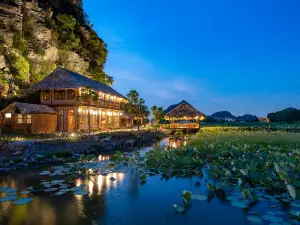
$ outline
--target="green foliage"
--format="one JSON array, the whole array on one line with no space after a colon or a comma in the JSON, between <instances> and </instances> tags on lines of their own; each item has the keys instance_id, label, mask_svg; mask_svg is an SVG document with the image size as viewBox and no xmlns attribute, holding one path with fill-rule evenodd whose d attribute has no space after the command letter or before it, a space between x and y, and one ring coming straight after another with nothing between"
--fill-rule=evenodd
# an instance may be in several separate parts
<instances>
[{"instance_id":1,"label":"green foliage","mask_svg":"<svg viewBox=\"0 0 300 225\"><path fill-rule=\"evenodd\" d=\"M55 27L57 33L60 46L63 49L71 51L79 48L80 40L80 38L76 35L75 31L75 27L77 23L76 19L70 15L62 14L61 14L56 17L56 22L53 23Z\"/></svg>"},{"instance_id":2,"label":"green foliage","mask_svg":"<svg viewBox=\"0 0 300 225\"><path fill-rule=\"evenodd\" d=\"M50 61L46 61L36 62L32 61L31 64L30 68L30 72L31 76L30 75L30 80L32 83L36 83L43 79L56 68L56 64L54 62Z\"/></svg>"},{"instance_id":3,"label":"green foliage","mask_svg":"<svg viewBox=\"0 0 300 225\"><path fill-rule=\"evenodd\" d=\"M15 55L16 56L11 56L9 57L9 61L11 68L11 73L16 76L14 76L14 77L19 80L25 82L28 80L29 71L30 69L30 65L26 58L24 56L20 55L19 56Z\"/></svg>"},{"instance_id":4,"label":"green foliage","mask_svg":"<svg viewBox=\"0 0 300 225\"><path fill-rule=\"evenodd\" d=\"M28 43L21 35L17 34L15 34L13 38L13 47L18 50L19 50L22 55L26 55L28 52Z\"/></svg>"},{"instance_id":5,"label":"green foliage","mask_svg":"<svg viewBox=\"0 0 300 225\"><path fill-rule=\"evenodd\" d=\"M162 120L164 117L164 111L162 107L152 106L151 109L155 122L156 125L160 120Z\"/></svg>"},{"instance_id":6,"label":"green foliage","mask_svg":"<svg viewBox=\"0 0 300 225\"><path fill-rule=\"evenodd\" d=\"M274 113L270 113L266 116L270 119L271 122L293 122L300 121L300 110L293 108L288 108Z\"/></svg>"},{"instance_id":7,"label":"green foliage","mask_svg":"<svg viewBox=\"0 0 300 225\"><path fill-rule=\"evenodd\" d=\"M44 55L45 54L45 50L42 45L42 44L38 39L34 38L31 40L32 48L34 51L36 53L40 55Z\"/></svg>"},{"instance_id":8,"label":"green foliage","mask_svg":"<svg viewBox=\"0 0 300 225\"><path fill-rule=\"evenodd\" d=\"M141 126L140 121L145 118L149 116L149 112L148 108L145 104L145 102L143 98L139 98L139 93L135 90L131 90L127 95L129 102L130 103L126 104L126 108L127 112L133 116L137 121L138 128L140 124Z\"/></svg>"}]
</instances>

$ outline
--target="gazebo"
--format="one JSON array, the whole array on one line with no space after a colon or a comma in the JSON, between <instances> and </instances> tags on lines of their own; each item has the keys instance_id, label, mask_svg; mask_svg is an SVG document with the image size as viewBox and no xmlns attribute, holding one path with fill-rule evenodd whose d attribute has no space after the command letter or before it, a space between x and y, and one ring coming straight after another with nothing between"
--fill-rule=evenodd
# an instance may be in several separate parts
<instances>
[{"instance_id":1,"label":"gazebo","mask_svg":"<svg viewBox=\"0 0 300 225\"><path fill-rule=\"evenodd\" d=\"M164 111L165 115L164 119L168 121L168 125L170 129L199 129L200 127L200 121L204 120L205 119L205 115L201 112L194 108L191 104L184 100L177 104L175 104L170 106Z\"/></svg>"}]
</instances>

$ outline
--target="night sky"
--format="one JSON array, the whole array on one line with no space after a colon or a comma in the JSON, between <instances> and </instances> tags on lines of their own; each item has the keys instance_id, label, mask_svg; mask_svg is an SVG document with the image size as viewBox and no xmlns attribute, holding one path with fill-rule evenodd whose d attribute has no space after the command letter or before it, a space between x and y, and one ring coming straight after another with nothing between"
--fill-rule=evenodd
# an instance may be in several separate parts
<instances>
[{"instance_id":1,"label":"night sky","mask_svg":"<svg viewBox=\"0 0 300 225\"><path fill-rule=\"evenodd\" d=\"M184 99L191 103L196 108L206 114L210 114L217 111L227 110L236 115L248 113L263 117L269 112L280 110L289 107L300 108L300 0L188 0L184 1L172 0L84 0L84 7L99 36L107 43L109 52L105 71L115 79L113 87L123 94L127 94L130 89L136 89L145 100L148 106L156 105L166 107Z\"/></svg>"}]
</instances>

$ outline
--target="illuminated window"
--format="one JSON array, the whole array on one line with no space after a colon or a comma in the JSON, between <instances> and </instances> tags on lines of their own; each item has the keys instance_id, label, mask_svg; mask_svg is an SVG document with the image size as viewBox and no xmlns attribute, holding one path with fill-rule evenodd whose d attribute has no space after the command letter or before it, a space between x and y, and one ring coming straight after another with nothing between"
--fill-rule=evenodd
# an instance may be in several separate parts
<instances>
[{"instance_id":1,"label":"illuminated window","mask_svg":"<svg viewBox=\"0 0 300 225\"><path fill-rule=\"evenodd\" d=\"M43 100L50 100L50 91L48 90L46 90L42 92Z\"/></svg>"},{"instance_id":2,"label":"illuminated window","mask_svg":"<svg viewBox=\"0 0 300 225\"><path fill-rule=\"evenodd\" d=\"M6 113L5 116L5 118L11 118L12 117L11 113Z\"/></svg>"},{"instance_id":3,"label":"illuminated window","mask_svg":"<svg viewBox=\"0 0 300 225\"><path fill-rule=\"evenodd\" d=\"M55 90L54 93L54 99L57 100L65 100L66 98L66 91L64 90Z\"/></svg>"},{"instance_id":4,"label":"illuminated window","mask_svg":"<svg viewBox=\"0 0 300 225\"><path fill-rule=\"evenodd\" d=\"M72 100L75 99L75 91L72 89L68 89L67 92L67 98L68 100Z\"/></svg>"},{"instance_id":5,"label":"illuminated window","mask_svg":"<svg viewBox=\"0 0 300 225\"><path fill-rule=\"evenodd\" d=\"M31 115L27 115L26 118L26 122L27 124L31 124L32 119L31 121Z\"/></svg>"},{"instance_id":6,"label":"illuminated window","mask_svg":"<svg viewBox=\"0 0 300 225\"><path fill-rule=\"evenodd\" d=\"M17 117L17 122L18 124L22 124L23 122L23 116L20 114L18 114Z\"/></svg>"}]
</instances>

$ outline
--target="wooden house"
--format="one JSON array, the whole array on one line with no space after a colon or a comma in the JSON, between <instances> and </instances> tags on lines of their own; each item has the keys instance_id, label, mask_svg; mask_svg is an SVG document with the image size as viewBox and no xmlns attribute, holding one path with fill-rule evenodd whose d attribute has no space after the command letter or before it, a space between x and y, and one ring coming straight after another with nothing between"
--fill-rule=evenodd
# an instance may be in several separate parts
<instances>
[{"instance_id":1,"label":"wooden house","mask_svg":"<svg viewBox=\"0 0 300 225\"><path fill-rule=\"evenodd\" d=\"M0 123L4 131L10 132L29 133L40 134L55 133L57 130L57 112L52 108L48 106L44 105L23 103L18 102L14 102L6 107L5 109L1 111L0 119Z\"/></svg>"},{"instance_id":2,"label":"wooden house","mask_svg":"<svg viewBox=\"0 0 300 225\"><path fill-rule=\"evenodd\" d=\"M31 88L31 92L40 92L40 104L49 106L53 108L57 111L57 132L64 132L91 131L114 129L131 126L132 119L123 109L123 105L129 101L122 95L109 86L74 72L72 72L61 67L58 67L49 75Z\"/></svg>"},{"instance_id":3,"label":"wooden house","mask_svg":"<svg viewBox=\"0 0 300 225\"><path fill-rule=\"evenodd\" d=\"M190 104L184 100L180 102L180 103L169 106L164 112L165 114L164 119L168 121L168 123L164 125L165 128L176 129L199 129L200 127L200 121L204 120L205 119L205 115L196 109Z\"/></svg>"}]
</instances>

